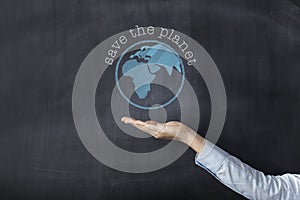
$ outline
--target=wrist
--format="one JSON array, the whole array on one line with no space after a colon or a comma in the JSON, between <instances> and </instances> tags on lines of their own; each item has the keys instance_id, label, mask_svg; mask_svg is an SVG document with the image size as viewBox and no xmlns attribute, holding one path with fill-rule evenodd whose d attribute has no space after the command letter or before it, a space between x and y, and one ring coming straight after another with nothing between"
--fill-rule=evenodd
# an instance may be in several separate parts
<instances>
[{"instance_id":1,"label":"wrist","mask_svg":"<svg viewBox=\"0 0 300 200\"><path fill-rule=\"evenodd\" d=\"M198 153L201 151L205 143L205 139L190 128L186 126L185 125L184 138L182 139L182 143L183 142L190 147L195 151Z\"/></svg>"},{"instance_id":2,"label":"wrist","mask_svg":"<svg viewBox=\"0 0 300 200\"><path fill-rule=\"evenodd\" d=\"M182 123L178 130L178 137L174 137L178 140L184 143L190 147L195 151L198 153L201 151L205 143L205 139L200 135L192 129L187 126L183 124Z\"/></svg>"}]
</instances>

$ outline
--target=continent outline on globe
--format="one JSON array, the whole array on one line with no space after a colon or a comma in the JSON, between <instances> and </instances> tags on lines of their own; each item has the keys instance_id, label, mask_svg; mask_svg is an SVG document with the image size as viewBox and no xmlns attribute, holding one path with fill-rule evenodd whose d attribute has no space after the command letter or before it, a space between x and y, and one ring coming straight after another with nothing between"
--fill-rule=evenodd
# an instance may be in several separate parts
<instances>
[{"instance_id":1,"label":"continent outline on globe","mask_svg":"<svg viewBox=\"0 0 300 200\"><path fill-rule=\"evenodd\" d=\"M116 84L122 96L132 105L139 108L144 109L149 109L153 107L142 106L132 102L129 98L125 96L120 87L118 81L119 77L118 74L120 65L121 69L122 76L126 76L131 78L134 85L134 91L137 95L139 99L145 99L148 93L151 89L151 83L155 78L157 72L164 68L170 77L172 74L173 70L175 70L182 74L182 77L179 88L176 94L168 101L159 107L164 107L172 102L176 99L182 88L184 83L185 72L184 67L182 60L178 54L173 48L166 44L160 41L154 40L143 40L134 44L127 48L119 58L116 67L116 72L115 76ZM126 60L121 66L120 64L125 54L131 50L138 45L144 44L145 43L156 43L153 45L139 46L138 50L131 55L130 55L128 60Z\"/></svg>"},{"instance_id":2,"label":"continent outline on globe","mask_svg":"<svg viewBox=\"0 0 300 200\"><path fill-rule=\"evenodd\" d=\"M123 64L122 69L122 73L124 76L128 76L132 78L135 86L135 91L140 99L144 99L148 93L151 89L151 85L150 85L156 76L155 73L159 71L161 68L165 68L170 77L174 68L180 73L182 73L182 65L177 55L165 46L162 44L156 44L152 46L144 46L139 49L136 53L130 56L130 60L128 60Z\"/></svg>"}]
</instances>

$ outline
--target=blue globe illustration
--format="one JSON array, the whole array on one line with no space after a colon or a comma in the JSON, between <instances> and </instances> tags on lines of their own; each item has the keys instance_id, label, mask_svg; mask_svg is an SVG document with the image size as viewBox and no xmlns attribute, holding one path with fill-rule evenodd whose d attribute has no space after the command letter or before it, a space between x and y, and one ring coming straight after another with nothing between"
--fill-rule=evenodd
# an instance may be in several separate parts
<instances>
[{"instance_id":1,"label":"blue globe illustration","mask_svg":"<svg viewBox=\"0 0 300 200\"><path fill-rule=\"evenodd\" d=\"M117 63L117 72L120 66L122 76L130 77L134 85L134 90L137 95L139 99L145 99L151 90L151 84L161 69L165 69L168 75L172 77L173 69L180 73L184 76L184 67L181 59L177 53L173 49L167 45L159 42L154 42L156 43L150 45L148 44L141 47L136 51L130 55L129 59L125 61L123 65L119 66L120 62ZM145 109L150 108L144 106L138 105L130 101L128 97L125 97L131 104L137 107ZM163 106L165 106L175 100L176 96L170 100ZM118 84L117 75L116 77L117 84ZM179 90L182 88L183 80L181 86ZM181 91L178 91L177 95ZM122 59L122 56L119 58ZM121 93L123 95L122 90Z\"/></svg>"}]
</instances>

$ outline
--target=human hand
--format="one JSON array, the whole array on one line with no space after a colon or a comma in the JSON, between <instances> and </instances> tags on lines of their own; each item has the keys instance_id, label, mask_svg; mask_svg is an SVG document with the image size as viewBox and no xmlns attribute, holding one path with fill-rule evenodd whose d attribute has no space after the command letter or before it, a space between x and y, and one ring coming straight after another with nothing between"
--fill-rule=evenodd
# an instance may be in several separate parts
<instances>
[{"instance_id":1,"label":"human hand","mask_svg":"<svg viewBox=\"0 0 300 200\"><path fill-rule=\"evenodd\" d=\"M175 121L171 121L166 123L162 123L154 121L145 121L138 120L128 117L124 117L120 120L126 124L130 124L143 131L149 134L158 139L174 139L182 142L193 148L196 152L199 152L202 148L204 144L205 140L203 138L190 128L184 124L180 122Z\"/></svg>"}]
</instances>

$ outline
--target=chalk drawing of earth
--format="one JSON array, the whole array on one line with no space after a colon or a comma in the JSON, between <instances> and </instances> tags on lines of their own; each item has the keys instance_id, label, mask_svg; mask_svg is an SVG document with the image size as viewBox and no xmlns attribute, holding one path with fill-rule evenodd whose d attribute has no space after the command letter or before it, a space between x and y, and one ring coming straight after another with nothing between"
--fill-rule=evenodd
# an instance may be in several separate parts
<instances>
[{"instance_id":1,"label":"chalk drawing of earth","mask_svg":"<svg viewBox=\"0 0 300 200\"><path fill-rule=\"evenodd\" d=\"M147 95L151 88L151 83L155 78L157 73L161 68L165 68L169 76L171 76L174 68L180 73L182 73L181 61L178 55L170 50L170 49L161 44L157 44L152 46L144 46L139 49L135 54L130 55L130 59L126 61L122 67L122 72L123 76L127 76L132 78L135 88L136 93L140 99L144 99Z\"/></svg>"}]
</instances>

